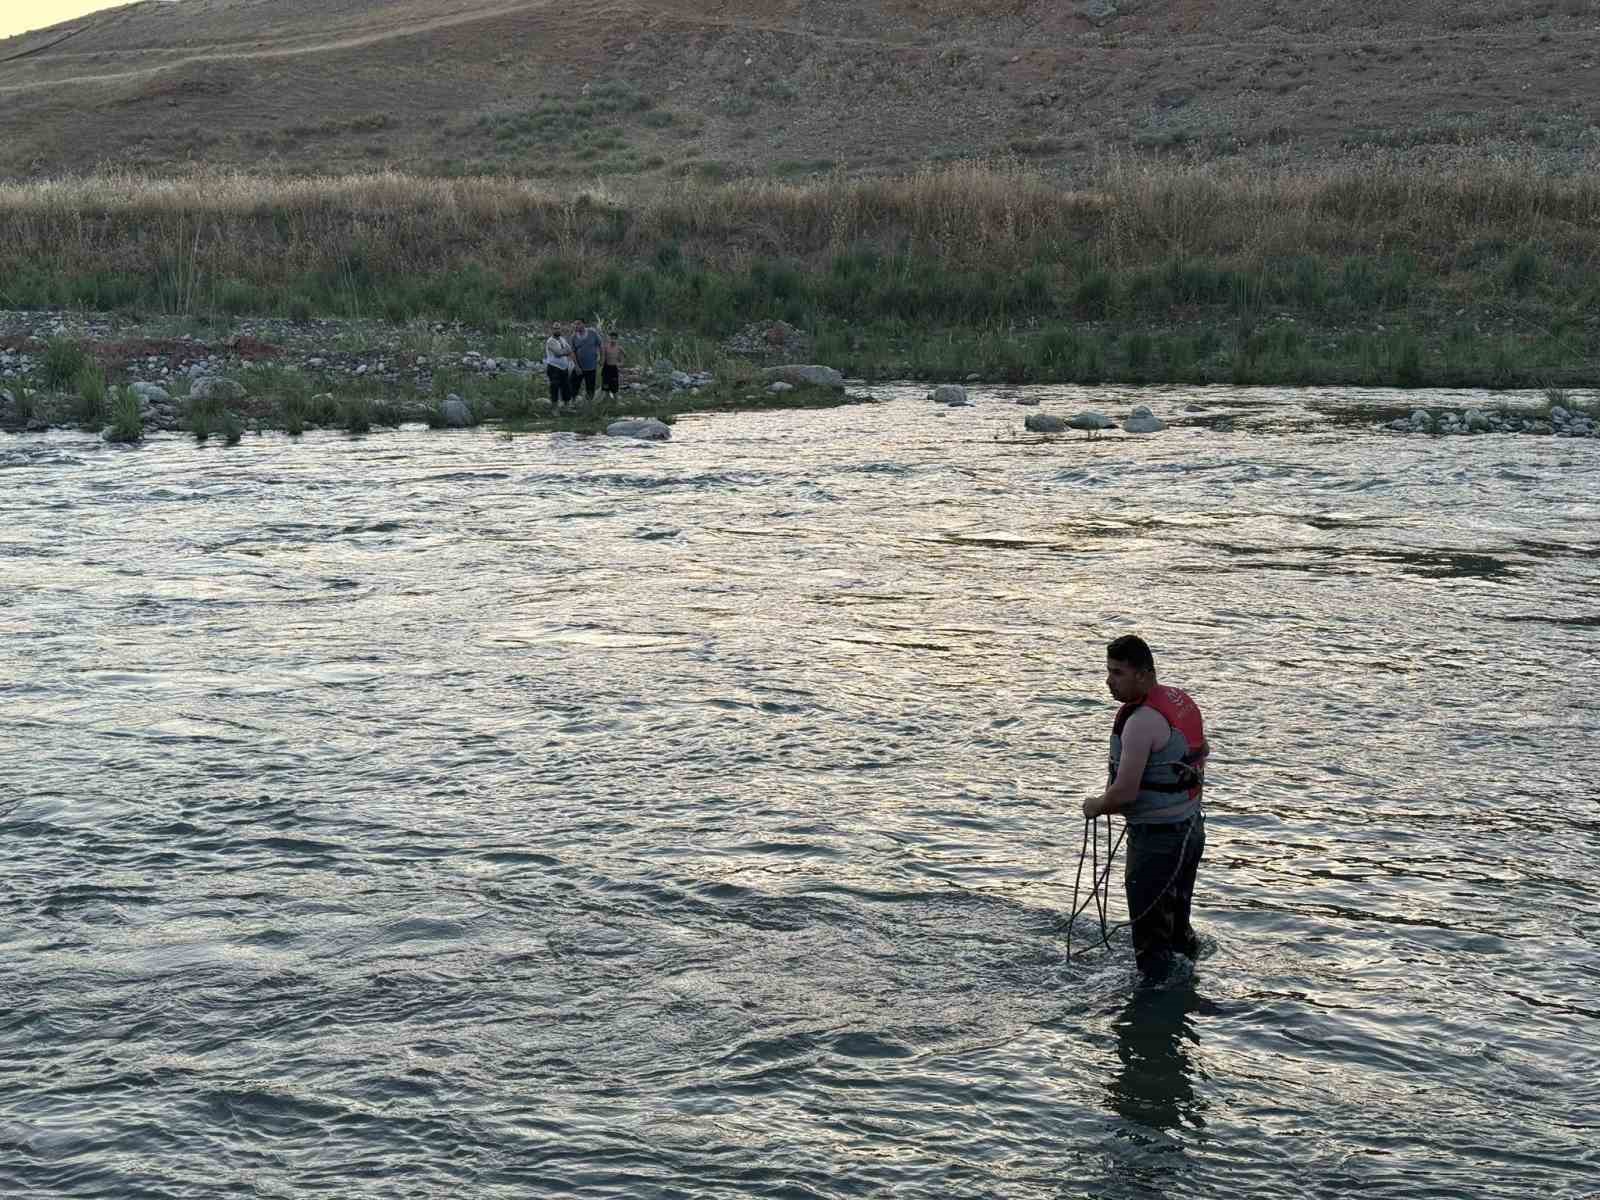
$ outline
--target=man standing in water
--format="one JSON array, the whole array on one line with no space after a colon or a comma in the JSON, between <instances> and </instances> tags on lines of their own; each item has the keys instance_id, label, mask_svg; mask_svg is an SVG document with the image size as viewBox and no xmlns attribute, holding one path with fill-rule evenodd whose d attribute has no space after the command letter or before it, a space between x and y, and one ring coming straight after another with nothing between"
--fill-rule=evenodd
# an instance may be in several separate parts
<instances>
[{"instance_id":1,"label":"man standing in water","mask_svg":"<svg viewBox=\"0 0 1600 1200\"><path fill-rule=\"evenodd\" d=\"M1133 634L1112 640L1107 649L1107 686L1120 705L1110 739L1109 783L1103 793L1083 802L1086 819L1120 812L1127 822L1125 886L1137 966L1147 978L1158 979L1166 973L1175 952L1196 959L1199 944L1190 924L1192 894L1206 838L1201 803L1208 750L1199 706L1182 689L1157 683L1153 654L1145 641Z\"/></svg>"}]
</instances>

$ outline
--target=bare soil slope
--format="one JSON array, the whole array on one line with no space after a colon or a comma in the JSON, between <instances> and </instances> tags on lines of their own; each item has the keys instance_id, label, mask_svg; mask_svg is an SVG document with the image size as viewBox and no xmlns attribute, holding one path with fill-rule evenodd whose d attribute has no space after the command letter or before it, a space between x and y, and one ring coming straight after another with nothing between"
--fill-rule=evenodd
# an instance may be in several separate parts
<instances>
[{"instance_id":1,"label":"bare soil slope","mask_svg":"<svg viewBox=\"0 0 1600 1200\"><path fill-rule=\"evenodd\" d=\"M0 43L0 177L33 177L114 165L157 174L198 162L272 171L323 172L390 166L425 172L494 171L573 181L802 173L835 168L897 171L930 159L1011 154L1071 169L1113 152L1310 163L1376 147L1429 157L1534 150L1554 165L1593 166L1600 154L1600 0L1418 0L1414 3L1256 0L621 0L150 0Z\"/></svg>"}]
</instances>

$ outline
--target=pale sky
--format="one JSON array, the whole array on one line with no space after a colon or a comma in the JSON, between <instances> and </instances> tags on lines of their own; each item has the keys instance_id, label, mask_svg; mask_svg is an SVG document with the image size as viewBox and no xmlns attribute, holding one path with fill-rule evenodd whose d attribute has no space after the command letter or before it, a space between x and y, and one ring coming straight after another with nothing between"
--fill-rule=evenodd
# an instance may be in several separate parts
<instances>
[{"instance_id":1,"label":"pale sky","mask_svg":"<svg viewBox=\"0 0 1600 1200\"><path fill-rule=\"evenodd\" d=\"M119 6L132 0L119 0L115 3L108 3L104 0L0 0L0 38L9 37L26 31L45 28L80 16L89 12Z\"/></svg>"}]
</instances>

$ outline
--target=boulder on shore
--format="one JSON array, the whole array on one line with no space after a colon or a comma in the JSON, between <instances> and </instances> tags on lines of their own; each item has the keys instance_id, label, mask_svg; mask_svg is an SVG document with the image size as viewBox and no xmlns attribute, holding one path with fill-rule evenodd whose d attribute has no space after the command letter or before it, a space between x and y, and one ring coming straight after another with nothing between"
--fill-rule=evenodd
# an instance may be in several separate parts
<instances>
[{"instance_id":1,"label":"boulder on shore","mask_svg":"<svg viewBox=\"0 0 1600 1200\"><path fill-rule=\"evenodd\" d=\"M447 427L458 429L470 427L473 423L473 415L471 409L461 397L452 394L447 397L442 406L441 414Z\"/></svg>"},{"instance_id":2,"label":"boulder on shore","mask_svg":"<svg viewBox=\"0 0 1600 1200\"><path fill-rule=\"evenodd\" d=\"M151 404L164 403L170 402L170 394L163 388L155 383L140 381L129 384L129 390L135 395Z\"/></svg>"},{"instance_id":3,"label":"boulder on shore","mask_svg":"<svg viewBox=\"0 0 1600 1200\"><path fill-rule=\"evenodd\" d=\"M842 391L845 385L844 376L834 368L821 365L811 365L789 364L766 369L765 374L766 379L787 382L797 387L816 387Z\"/></svg>"},{"instance_id":4,"label":"boulder on shore","mask_svg":"<svg viewBox=\"0 0 1600 1200\"><path fill-rule=\"evenodd\" d=\"M236 381L220 377L201 375L192 381L189 394L190 400L209 401L235 402L246 398L246 389Z\"/></svg>"},{"instance_id":5,"label":"boulder on shore","mask_svg":"<svg viewBox=\"0 0 1600 1200\"><path fill-rule=\"evenodd\" d=\"M1026 416L1024 424L1027 430L1040 433L1057 433L1066 431L1068 424L1066 420L1057 415L1044 413L1031 413Z\"/></svg>"},{"instance_id":6,"label":"boulder on shore","mask_svg":"<svg viewBox=\"0 0 1600 1200\"><path fill-rule=\"evenodd\" d=\"M605 431L607 436L618 437L627 437L648 440L669 440L671 435L670 429L666 424L655 418L625 418L610 422Z\"/></svg>"}]
</instances>

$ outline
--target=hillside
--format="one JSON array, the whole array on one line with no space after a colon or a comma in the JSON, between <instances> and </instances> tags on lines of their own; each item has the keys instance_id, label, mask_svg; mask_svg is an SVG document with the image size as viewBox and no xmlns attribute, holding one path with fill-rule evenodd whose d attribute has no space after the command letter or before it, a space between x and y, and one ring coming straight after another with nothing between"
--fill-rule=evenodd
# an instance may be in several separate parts
<instances>
[{"instance_id":1,"label":"hillside","mask_svg":"<svg viewBox=\"0 0 1600 1200\"><path fill-rule=\"evenodd\" d=\"M1558 170L1600 160L1600 3L1595 0L1422 0L1410 5L1260 0L656 0L317 0L150 0L0 43L0 177L17 179L115 166L161 175L197 161L276 173L331 172L388 167L442 175L487 171L559 180L651 183L680 176L799 175L835 168L893 173L930 160L1011 154L1051 167L1081 167L1114 153L1311 165L1375 148L1419 159L1533 150Z\"/></svg>"}]
</instances>

